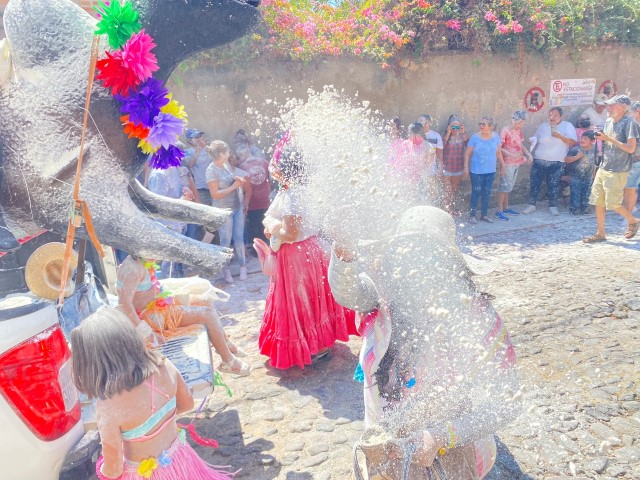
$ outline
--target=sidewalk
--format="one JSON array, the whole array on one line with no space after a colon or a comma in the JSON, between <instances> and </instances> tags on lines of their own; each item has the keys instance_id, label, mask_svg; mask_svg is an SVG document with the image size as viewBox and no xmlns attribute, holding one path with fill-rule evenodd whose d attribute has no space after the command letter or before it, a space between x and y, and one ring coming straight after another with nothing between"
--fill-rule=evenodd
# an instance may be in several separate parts
<instances>
[{"instance_id":1,"label":"sidewalk","mask_svg":"<svg viewBox=\"0 0 640 480\"><path fill-rule=\"evenodd\" d=\"M536 212L528 215L522 214L515 216L508 216L508 221L498 219L495 215L495 209L489 209L489 217L493 219L495 223L488 223L479 220L475 225L468 222L468 217L466 213L456 218L460 235L470 236L475 238L520 230L531 230L543 227L561 224L568 222L578 222L582 224L586 222L592 223L595 232L595 214L573 216L569 214L568 207L561 204L557 207L561 215L555 216L551 215L546 202L538 202ZM606 221L608 226L607 231L616 234L622 225L622 218L614 212L608 212ZM511 205L510 207L517 211L522 212L528 205L523 204L519 205ZM589 209L593 212L593 206Z\"/></svg>"}]
</instances>

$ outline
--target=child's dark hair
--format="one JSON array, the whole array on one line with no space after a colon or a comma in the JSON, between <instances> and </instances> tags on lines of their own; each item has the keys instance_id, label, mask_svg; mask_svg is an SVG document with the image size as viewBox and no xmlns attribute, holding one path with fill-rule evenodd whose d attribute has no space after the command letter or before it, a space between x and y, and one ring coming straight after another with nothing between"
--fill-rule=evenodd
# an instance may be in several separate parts
<instances>
[{"instance_id":1,"label":"child's dark hair","mask_svg":"<svg viewBox=\"0 0 640 480\"><path fill-rule=\"evenodd\" d=\"M595 132L590 130L586 130L588 131L584 131L581 135L582 137L586 137L590 139L591 141L595 141L596 140L595 136Z\"/></svg>"}]
</instances>

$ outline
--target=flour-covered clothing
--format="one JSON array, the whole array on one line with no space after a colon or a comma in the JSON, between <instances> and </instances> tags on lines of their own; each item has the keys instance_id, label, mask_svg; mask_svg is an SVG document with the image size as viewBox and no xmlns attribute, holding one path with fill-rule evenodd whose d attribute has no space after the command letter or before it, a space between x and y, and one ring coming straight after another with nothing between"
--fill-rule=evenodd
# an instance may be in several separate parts
<instances>
[{"instance_id":1,"label":"flour-covered clothing","mask_svg":"<svg viewBox=\"0 0 640 480\"><path fill-rule=\"evenodd\" d=\"M559 138L552 136L552 130L550 122L545 122L538 126L534 135L537 139L537 143L534 152L534 158L548 162L563 162L569 150L569 146ZM568 138L577 142L578 139L575 127L570 123L566 121L561 121L556 127L558 133Z\"/></svg>"},{"instance_id":2,"label":"flour-covered clothing","mask_svg":"<svg viewBox=\"0 0 640 480\"><path fill-rule=\"evenodd\" d=\"M218 183L218 190L223 190L231 186L235 181L235 177L247 177L249 173L236 167L231 167L227 168L219 167L212 163L206 170L206 177L207 183L214 181ZM225 208L235 211L241 207L241 187L220 199L212 199L212 206L219 208Z\"/></svg>"},{"instance_id":3,"label":"flour-covered clothing","mask_svg":"<svg viewBox=\"0 0 640 480\"><path fill-rule=\"evenodd\" d=\"M602 146L603 150L603 161L600 168L606 171L615 173L630 172L632 165L632 154L626 152L609 142L604 141ZM616 122L612 118L608 118L604 129L604 133L622 143L623 144L627 143L630 138L635 138L636 142L640 142L640 128L635 120L628 115Z\"/></svg>"}]
</instances>

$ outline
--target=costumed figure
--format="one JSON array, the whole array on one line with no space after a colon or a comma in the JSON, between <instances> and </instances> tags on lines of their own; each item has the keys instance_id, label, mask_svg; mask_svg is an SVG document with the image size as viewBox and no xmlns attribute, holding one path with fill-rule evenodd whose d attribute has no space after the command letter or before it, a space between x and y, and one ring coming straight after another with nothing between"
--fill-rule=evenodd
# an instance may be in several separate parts
<instances>
[{"instance_id":1,"label":"costumed figure","mask_svg":"<svg viewBox=\"0 0 640 480\"><path fill-rule=\"evenodd\" d=\"M230 480L233 475L203 461L186 441L185 432L176 422L176 415L192 410L194 403L187 386L173 364L155 351L147 349L142 338L118 309L104 307L84 321L82 325L71 332L71 342L73 353L73 378L78 390L96 400L98 424L102 445L102 455L95 466L98 479L139 480L145 479L162 480Z\"/></svg>"},{"instance_id":2,"label":"costumed figure","mask_svg":"<svg viewBox=\"0 0 640 480\"><path fill-rule=\"evenodd\" d=\"M329 349L337 340L348 341L350 334L356 334L354 313L338 305L332 295L327 278L328 258L317 237L317 232L305 224L305 218L302 210L299 186L304 181L306 173L302 159L290 149L285 148L278 151L277 162L272 169L272 176L280 183L280 189L266 213L264 221L265 233L276 253L277 271L270 284L259 340L260 353L269 357L272 366L281 370L296 366L301 368L329 354Z\"/></svg>"},{"instance_id":3,"label":"costumed figure","mask_svg":"<svg viewBox=\"0 0 640 480\"><path fill-rule=\"evenodd\" d=\"M162 284L169 282L175 284L182 280L187 284L194 279L173 279L160 282L156 276L156 263L129 255L119 267L117 278L117 290L120 307L143 336L161 343L166 339L179 333L179 328L200 323L206 327L210 342L223 361L218 367L219 371L242 376L250 375L251 366L236 357L247 355L244 351L232 343L225 334L213 302L216 298L214 288L205 280L199 280L207 286L205 293L192 293L173 295Z\"/></svg>"},{"instance_id":4,"label":"costumed figure","mask_svg":"<svg viewBox=\"0 0 640 480\"><path fill-rule=\"evenodd\" d=\"M401 217L394 234L378 241L362 242L355 248L343 240L335 244L329 270L329 281L338 303L362 313L361 327L363 342L357 376L364 381L365 431L356 452L361 448L366 455L369 479L419 480L437 477L458 480L479 480L487 474L495 462L496 446L492 435L516 417L519 411L519 386L514 367L515 353L503 321L493 308L487 297L478 291L470 275L487 269L488 263L463 254L455 244L455 223L450 215L434 207L420 206L408 209ZM356 475L362 479L356 456Z\"/></svg>"}]
</instances>

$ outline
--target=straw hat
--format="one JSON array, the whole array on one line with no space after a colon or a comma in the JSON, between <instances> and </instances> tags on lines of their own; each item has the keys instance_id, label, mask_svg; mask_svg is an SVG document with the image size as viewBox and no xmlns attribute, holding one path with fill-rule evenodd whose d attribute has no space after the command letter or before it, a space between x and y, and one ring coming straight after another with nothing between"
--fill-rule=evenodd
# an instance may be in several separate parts
<instances>
[{"instance_id":1,"label":"straw hat","mask_svg":"<svg viewBox=\"0 0 640 480\"><path fill-rule=\"evenodd\" d=\"M26 263L25 272L25 280L27 285L31 292L40 297L51 300L56 300L59 296L62 273L65 243L53 242L44 245L35 250ZM65 296L70 296L73 292L73 284L71 280L72 275L78 264L78 254L73 249L70 262L67 286L65 290Z\"/></svg>"}]
</instances>

